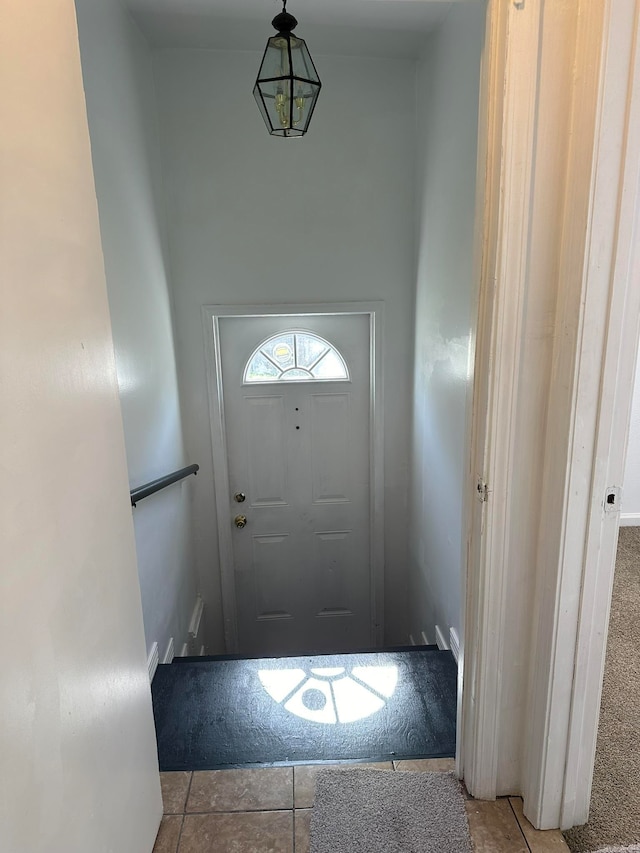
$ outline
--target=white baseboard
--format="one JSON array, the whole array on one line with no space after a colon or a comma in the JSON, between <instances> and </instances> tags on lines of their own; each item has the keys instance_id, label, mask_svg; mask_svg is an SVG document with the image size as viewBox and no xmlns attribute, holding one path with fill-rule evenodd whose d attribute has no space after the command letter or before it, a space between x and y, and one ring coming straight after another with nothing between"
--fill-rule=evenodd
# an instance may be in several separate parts
<instances>
[{"instance_id":1,"label":"white baseboard","mask_svg":"<svg viewBox=\"0 0 640 853\"><path fill-rule=\"evenodd\" d=\"M158 646L157 642L154 642L149 653L148 660L147 660L149 680L151 684L157 668L159 662L159 657Z\"/></svg>"},{"instance_id":2,"label":"white baseboard","mask_svg":"<svg viewBox=\"0 0 640 853\"><path fill-rule=\"evenodd\" d=\"M459 649L460 647L459 638L455 628L451 627L450 630L450 649L455 660L457 665L459 658Z\"/></svg>"},{"instance_id":3,"label":"white baseboard","mask_svg":"<svg viewBox=\"0 0 640 853\"><path fill-rule=\"evenodd\" d=\"M448 650L449 646L441 629L437 624L435 627L436 641L439 650Z\"/></svg>"},{"instance_id":4,"label":"white baseboard","mask_svg":"<svg viewBox=\"0 0 640 853\"><path fill-rule=\"evenodd\" d=\"M421 637L423 646L424 645L432 645L429 641L425 631L421 631Z\"/></svg>"},{"instance_id":5,"label":"white baseboard","mask_svg":"<svg viewBox=\"0 0 640 853\"><path fill-rule=\"evenodd\" d=\"M168 643L163 659L163 664L170 664L173 660L174 656L174 639L175 638L171 637Z\"/></svg>"},{"instance_id":6,"label":"white baseboard","mask_svg":"<svg viewBox=\"0 0 640 853\"><path fill-rule=\"evenodd\" d=\"M640 526L640 513L620 513L619 520L620 526Z\"/></svg>"}]
</instances>

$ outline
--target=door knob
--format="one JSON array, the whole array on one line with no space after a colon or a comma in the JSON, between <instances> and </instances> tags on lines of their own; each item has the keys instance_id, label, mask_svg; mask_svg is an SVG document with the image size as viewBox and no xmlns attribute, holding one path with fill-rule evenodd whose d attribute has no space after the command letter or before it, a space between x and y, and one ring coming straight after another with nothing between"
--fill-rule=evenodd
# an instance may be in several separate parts
<instances>
[{"instance_id":1,"label":"door knob","mask_svg":"<svg viewBox=\"0 0 640 853\"><path fill-rule=\"evenodd\" d=\"M239 492L234 495L234 500L239 503L245 502L246 496L243 492Z\"/></svg>"},{"instance_id":2,"label":"door knob","mask_svg":"<svg viewBox=\"0 0 640 853\"><path fill-rule=\"evenodd\" d=\"M245 515L237 515L234 519L234 523L237 528L241 529L245 527L247 523L247 519Z\"/></svg>"}]
</instances>

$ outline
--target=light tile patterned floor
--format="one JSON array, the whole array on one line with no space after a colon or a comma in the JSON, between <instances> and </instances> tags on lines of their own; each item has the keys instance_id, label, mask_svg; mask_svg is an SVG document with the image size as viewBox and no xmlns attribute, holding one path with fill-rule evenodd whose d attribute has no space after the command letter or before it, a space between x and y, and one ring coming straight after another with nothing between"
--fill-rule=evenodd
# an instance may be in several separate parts
<instances>
[{"instance_id":1,"label":"light tile patterned floor","mask_svg":"<svg viewBox=\"0 0 640 853\"><path fill-rule=\"evenodd\" d=\"M256 769L161 773L161 780L165 812L153 853L309 853L309 831L316 777L319 766L305 766ZM503 798L493 802L467 800L467 813L476 853L566 853L568 849L559 831L541 832L534 830L522 813L522 801L517 798ZM366 767L388 772L396 770L423 771L450 771L455 767L451 758L342 766L354 772Z\"/></svg>"}]
</instances>

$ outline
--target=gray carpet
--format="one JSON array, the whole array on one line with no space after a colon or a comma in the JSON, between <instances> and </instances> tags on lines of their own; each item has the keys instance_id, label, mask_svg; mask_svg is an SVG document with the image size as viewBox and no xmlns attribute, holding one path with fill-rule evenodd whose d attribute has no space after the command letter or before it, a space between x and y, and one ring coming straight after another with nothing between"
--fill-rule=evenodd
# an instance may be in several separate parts
<instances>
[{"instance_id":1,"label":"gray carpet","mask_svg":"<svg viewBox=\"0 0 640 853\"><path fill-rule=\"evenodd\" d=\"M566 831L565 838L573 853L590 853L608 848L623 849L640 842L640 527L622 527L620 531L615 574L603 693L589 822L585 826ZM640 847L634 845L630 850L640 852Z\"/></svg>"},{"instance_id":2,"label":"gray carpet","mask_svg":"<svg viewBox=\"0 0 640 853\"><path fill-rule=\"evenodd\" d=\"M362 770L356 773L329 767L319 772L311 821L310 853L473 853L464 802L458 781L453 774L443 773L381 772L374 770Z\"/></svg>"},{"instance_id":3,"label":"gray carpet","mask_svg":"<svg viewBox=\"0 0 640 853\"><path fill-rule=\"evenodd\" d=\"M603 848L595 853L640 853L640 845L634 845L626 847L609 847Z\"/></svg>"}]
</instances>

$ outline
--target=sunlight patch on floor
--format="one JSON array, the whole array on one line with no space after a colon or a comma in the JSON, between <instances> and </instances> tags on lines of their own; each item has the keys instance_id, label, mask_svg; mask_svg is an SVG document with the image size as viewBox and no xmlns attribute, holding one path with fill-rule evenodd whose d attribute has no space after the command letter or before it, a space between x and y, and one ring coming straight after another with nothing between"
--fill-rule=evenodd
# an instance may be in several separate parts
<instances>
[{"instance_id":1,"label":"sunlight patch on floor","mask_svg":"<svg viewBox=\"0 0 640 853\"><path fill-rule=\"evenodd\" d=\"M395 692L398 682L398 668L394 666L355 666L349 674L344 667L323 668L314 666L308 673L300 668L283 668L259 670L258 674L261 684L272 699L282 705L291 714L313 722L331 725L356 722L379 712Z\"/></svg>"}]
</instances>

